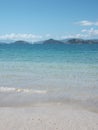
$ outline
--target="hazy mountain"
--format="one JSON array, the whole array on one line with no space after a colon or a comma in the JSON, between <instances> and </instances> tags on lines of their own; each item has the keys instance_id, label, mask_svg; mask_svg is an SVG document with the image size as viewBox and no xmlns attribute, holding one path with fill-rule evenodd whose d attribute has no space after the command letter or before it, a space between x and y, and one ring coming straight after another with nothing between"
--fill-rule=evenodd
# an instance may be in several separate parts
<instances>
[{"instance_id":1,"label":"hazy mountain","mask_svg":"<svg viewBox=\"0 0 98 130\"><path fill-rule=\"evenodd\" d=\"M68 39L66 42L70 44L78 44L87 42L83 39L73 38L72 39Z\"/></svg>"},{"instance_id":2,"label":"hazy mountain","mask_svg":"<svg viewBox=\"0 0 98 130\"><path fill-rule=\"evenodd\" d=\"M72 38L74 39L70 39L66 42L68 43L71 44L93 44L98 43L98 39L87 39L89 40L80 39Z\"/></svg>"},{"instance_id":3,"label":"hazy mountain","mask_svg":"<svg viewBox=\"0 0 98 130\"><path fill-rule=\"evenodd\" d=\"M21 41L16 41L11 44L20 44L18 45L24 44L22 45L27 44L32 44L30 42L19 40Z\"/></svg>"},{"instance_id":4,"label":"hazy mountain","mask_svg":"<svg viewBox=\"0 0 98 130\"><path fill-rule=\"evenodd\" d=\"M58 40L50 39L44 41L43 44L94 44L98 43L98 39L90 39L86 40L77 38L73 38L71 39Z\"/></svg>"},{"instance_id":5,"label":"hazy mountain","mask_svg":"<svg viewBox=\"0 0 98 130\"><path fill-rule=\"evenodd\" d=\"M85 39L87 40L76 38L71 38L73 39L68 39L60 40L50 39L43 41L34 42L33 44L36 44L36 45L39 44L98 44L98 39ZM17 41L8 43L4 42L0 42L0 44L7 44L20 45L25 45L29 44L32 45L32 43L31 43L27 41L25 41L19 40L21 41Z\"/></svg>"},{"instance_id":6,"label":"hazy mountain","mask_svg":"<svg viewBox=\"0 0 98 130\"><path fill-rule=\"evenodd\" d=\"M47 39L49 40L46 40L42 43L45 44L64 44L64 42L57 40L51 39Z\"/></svg>"}]
</instances>

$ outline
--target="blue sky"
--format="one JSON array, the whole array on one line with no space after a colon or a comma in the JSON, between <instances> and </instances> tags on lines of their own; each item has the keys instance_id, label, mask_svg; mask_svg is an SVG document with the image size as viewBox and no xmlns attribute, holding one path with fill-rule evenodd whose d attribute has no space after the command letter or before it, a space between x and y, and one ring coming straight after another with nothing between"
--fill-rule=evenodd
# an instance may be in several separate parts
<instances>
[{"instance_id":1,"label":"blue sky","mask_svg":"<svg viewBox=\"0 0 98 130\"><path fill-rule=\"evenodd\" d=\"M98 0L0 0L0 40L24 40L37 41L46 39L51 38L59 39L74 38L72 37L81 38L98 38Z\"/></svg>"}]
</instances>

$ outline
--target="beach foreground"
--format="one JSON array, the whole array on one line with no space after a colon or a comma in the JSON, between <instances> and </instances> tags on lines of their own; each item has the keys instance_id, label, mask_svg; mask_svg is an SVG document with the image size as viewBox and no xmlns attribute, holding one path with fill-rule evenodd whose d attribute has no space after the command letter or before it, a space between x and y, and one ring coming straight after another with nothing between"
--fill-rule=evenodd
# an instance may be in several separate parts
<instances>
[{"instance_id":1,"label":"beach foreground","mask_svg":"<svg viewBox=\"0 0 98 130\"><path fill-rule=\"evenodd\" d=\"M39 105L30 107L17 107L19 108L13 107L1 107L0 110L0 129L3 130L98 130L98 113L92 112L79 107L73 107L73 105L55 104L47 104L49 105L43 104Z\"/></svg>"}]
</instances>

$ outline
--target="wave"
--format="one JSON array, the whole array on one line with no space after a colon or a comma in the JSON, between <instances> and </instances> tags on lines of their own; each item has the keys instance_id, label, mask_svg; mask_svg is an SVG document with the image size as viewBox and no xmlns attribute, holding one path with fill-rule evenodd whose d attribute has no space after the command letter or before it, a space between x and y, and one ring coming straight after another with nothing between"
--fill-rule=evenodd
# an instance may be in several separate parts
<instances>
[{"instance_id":1,"label":"wave","mask_svg":"<svg viewBox=\"0 0 98 130\"><path fill-rule=\"evenodd\" d=\"M27 89L23 88L25 89L20 88L16 88L6 87L0 87L0 92L10 92L23 93L28 93L41 94L46 94L48 92L45 90L39 90Z\"/></svg>"}]
</instances>

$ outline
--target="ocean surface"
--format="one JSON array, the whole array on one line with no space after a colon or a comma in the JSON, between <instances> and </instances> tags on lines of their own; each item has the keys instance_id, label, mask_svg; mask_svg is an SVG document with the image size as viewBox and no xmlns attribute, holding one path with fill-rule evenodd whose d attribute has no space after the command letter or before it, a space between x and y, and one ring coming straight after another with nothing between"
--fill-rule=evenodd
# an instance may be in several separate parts
<instances>
[{"instance_id":1,"label":"ocean surface","mask_svg":"<svg viewBox=\"0 0 98 130\"><path fill-rule=\"evenodd\" d=\"M49 45L49 44L44 45L40 44L33 45L27 44L0 44L0 106L6 106L33 105L39 103L49 102L52 103L56 102L59 103L77 102L83 104L88 104L88 106L93 106L97 108L98 108L98 44L71 44L59 45L53 44Z\"/></svg>"}]
</instances>

